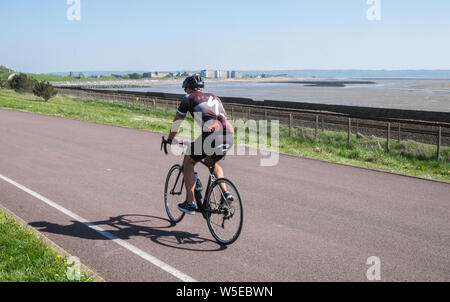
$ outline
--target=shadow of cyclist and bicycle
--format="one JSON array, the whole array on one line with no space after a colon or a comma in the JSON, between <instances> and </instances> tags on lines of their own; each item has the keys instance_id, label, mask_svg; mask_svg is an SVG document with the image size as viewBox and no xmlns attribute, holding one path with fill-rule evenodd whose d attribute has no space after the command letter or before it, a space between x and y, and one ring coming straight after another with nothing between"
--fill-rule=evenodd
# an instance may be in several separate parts
<instances>
[{"instance_id":1,"label":"shadow of cyclist and bicycle","mask_svg":"<svg viewBox=\"0 0 450 302\"><path fill-rule=\"evenodd\" d=\"M77 221L72 221L72 225L63 225L42 221L29 223L31 226L44 233L51 233L91 240L111 240L88 226L99 226L117 239L129 240L135 237L145 237L160 245L172 248L193 251L212 252L225 250L226 246L222 245L215 241L202 237L198 234L183 231L169 230L176 225L169 220L160 217L145 215L126 214L115 217L111 217L107 220L91 222L85 224Z\"/></svg>"}]
</instances>

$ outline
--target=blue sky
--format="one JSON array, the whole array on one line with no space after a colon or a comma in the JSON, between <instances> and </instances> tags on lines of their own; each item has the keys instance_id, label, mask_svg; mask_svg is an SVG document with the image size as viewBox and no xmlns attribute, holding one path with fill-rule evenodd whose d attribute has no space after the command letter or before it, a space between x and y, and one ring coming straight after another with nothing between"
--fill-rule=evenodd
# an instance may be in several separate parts
<instances>
[{"instance_id":1,"label":"blue sky","mask_svg":"<svg viewBox=\"0 0 450 302\"><path fill-rule=\"evenodd\" d=\"M193 70L206 68L247 70L290 69L450 69L450 0L381 0L381 21L369 21L365 15L369 7L365 0L279 0L275 1L257 0L198 0L194 1L166 0L81 0L81 21L69 21L65 15L69 6L66 0L0 0L0 63L16 70L30 72L60 72L87 70Z\"/></svg>"}]
</instances>

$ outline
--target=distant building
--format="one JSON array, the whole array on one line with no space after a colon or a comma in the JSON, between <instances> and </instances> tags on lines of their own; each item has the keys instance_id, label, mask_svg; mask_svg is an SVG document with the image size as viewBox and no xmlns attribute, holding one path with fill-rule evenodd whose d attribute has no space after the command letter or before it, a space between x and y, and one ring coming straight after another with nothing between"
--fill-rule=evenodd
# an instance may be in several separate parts
<instances>
[{"instance_id":1,"label":"distant building","mask_svg":"<svg viewBox=\"0 0 450 302\"><path fill-rule=\"evenodd\" d=\"M152 72L144 74L150 78L161 78L165 77L170 76L170 73L162 72Z\"/></svg>"},{"instance_id":2,"label":"distant building","mask_svg":"<svg viewBox=\"0 0 450 302\"><path fill-rule=\"evenodd\" d=\"M215 76L215 72L211 70L202 70L201 72L201 76L205 78L214 78Z\"/></svg>"},{"instance_id":3,"label":"distant building","mask_svg":"<svg viewBox=\"0 0 450 302\"><path fill-rule=\"evenodd\" d=\"M217 70L215 73L215 78L228 78L228 74L227 71L225 71Z\"/></svg>"},{"instance_id":4,"label":"distant building","mask_svg":"<svg viewBox=\"0 0 450 302\"><path fill-rule=\"evenodd\" d=\"M231 78L239 79L243 78L243 73L238 71L232 71L231 74Z\"/></svg>"},{"instance_id":5,"label":"distant building","mask_svg":"<svg viewBox=\"0 0 450 302\"><path fill-rule=\"evenodd\" d=\"M171 74L166 72L153 72L152 74L151 72L151 77L154 78L162 78L171 76Z\"/></svg>"}]
</instances>

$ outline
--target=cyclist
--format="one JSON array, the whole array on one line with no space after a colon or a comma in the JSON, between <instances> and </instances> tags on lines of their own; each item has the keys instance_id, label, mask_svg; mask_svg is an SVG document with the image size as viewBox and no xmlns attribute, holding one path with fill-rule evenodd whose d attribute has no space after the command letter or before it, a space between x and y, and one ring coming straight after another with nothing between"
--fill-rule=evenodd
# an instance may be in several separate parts
<instances>
[{"instance_id":1,"label":"cyclist","mask_svg":"<svg viewBox=\"0 0 450 302\"><path fill-rule=\"evenodd\" d=\"M166 143L171 145L177 134L179 126L186 116L188 112L193 116L195 121L201 125L202 129L202 135L197 138L191 145L184 160L184 179L187 192L186 201L178 205L178 209L188 214L194 214L197 207L195 203L194 192L196 185L194 166L203 159L208 166L214 166L214 174L217 179L224 177L223 169L216 163L225 157L227 151L232 147L234 140L234 128L228 120L221 100L213 94L203 92L204 88L204 82L200 75L196 74L186 78L183 83L182 87L187 94L183 99L178 109L168 138ZM229 202L233 202L233 197L227 190L225 184L221 184L223 195Z\"/></svg>"}]
</instances>

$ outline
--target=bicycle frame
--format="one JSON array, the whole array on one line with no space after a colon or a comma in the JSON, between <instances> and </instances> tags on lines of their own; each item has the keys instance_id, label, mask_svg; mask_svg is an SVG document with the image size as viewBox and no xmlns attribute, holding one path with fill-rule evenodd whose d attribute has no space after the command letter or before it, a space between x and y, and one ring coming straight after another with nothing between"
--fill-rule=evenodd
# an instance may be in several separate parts
<instances>
[{"instance_id":1,"label":"bicycle frame","mask_svg":"<svg viewBox=\"0 0 450 302\"><path fill-rule=\"evenodd\" d=\"M210 166L203 161L200 161L200 163L207 167L210 173L208 181L208 184L206 188L205 194L202 199L197 201L197 206L196 212L204 214L224 214L223 209L222 211L214 210L210 210L204 207L206 200L207 196L209 196L210 192L211 186L217 179L214 174L215 164L214 166ZM184 177L183 177L180 188L179 193L175 191L177 187L181 175L184 169L184 164L182 164L181 169L178 175L174 185L172 189L170 190L170 194L175 195L181 195L184 185ZM183 161L186 154L187 145L183 143L184 147L183 156Z\"/></svg>"},{"instance_id":2,"label":"bicycle frame","mask_svg":"<svg viewBox=\"0 0 450 302\"><path fill-rule=\"evenodd\" d=\"M239 236L242 229L243 218L242 209L242 202L239 192L233 183L229 179L223 178L217 178L214 173L217 163L215 163L211 166L204 161L199 162L208 168L209 172L209 176L208 183L204 192L205 196L201 196L200 191L194 191L195 198L197 205L196 213L201 213L203 217L207 222L208 227L212 235L219 243L227 245L235 242ZM176 198L175 202L168 202L168 196L183 195L183 188L185 188L185 175L182 175L184 171L184 162L180 165L174 165L170 170L166 179L165 192L164 197L166 210L169 217L173 222L178 223L183 219L184 215L183 211L178 212L176 208L172 210L172 208L180 198ZM233 218L238 212L237 229L231 237L224 237L221 231L217 232L216 227L225 229L225 221ZM231 186L234 190L236 199L230 199L230 202L236 202L237 208L230 204L224 193L227 190L222 184ZM183 146L183 162L186 157L188 148L191 144L187 142L177 143ZM167 141L163 136L161 147L167 155ZM195 186L200 185L199 179L196 179ZM170 184L175 178L175 182L172 186ZM216 213L219 217L212 215ZM175 171L179 171L177 176Z\"/></svg>"}]
</instances>

